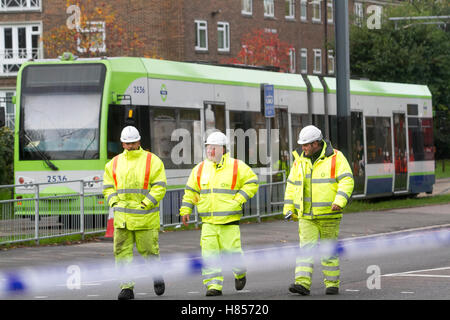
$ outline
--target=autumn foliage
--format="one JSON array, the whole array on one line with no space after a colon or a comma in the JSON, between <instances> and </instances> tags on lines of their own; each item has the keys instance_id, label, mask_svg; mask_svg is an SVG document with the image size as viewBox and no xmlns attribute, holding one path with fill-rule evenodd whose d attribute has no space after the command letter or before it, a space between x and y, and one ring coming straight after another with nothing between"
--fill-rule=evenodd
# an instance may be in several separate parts
<instances>
[{"instance_id":1,"label":"autumn foliage","mask_svg":"<svg viewBox=\"0 0 450 320\"><path fill-rule=\"evenodd\" d=\"M289 50L294 47L286 42L280 40L278 34L259 29L255 29L249 33L244 35L241 41L241 49L236 57L221 60L220 62L224 64L241 64L255 66L269 66L278 68L282 72L289 72L290 61L289 56Z\"/></svg>"},{"instance_id":2,"label":"autumn foliage","mask_svg":"<svg viewBox=\"0 0 450 320\"><path fill-rule=\"evenodd\" d=\"M67 13L67 20L62 24L44 33L43 37L41 38L48 57L53 58L58 56L65 52L71 52L80 57L115 56L133 56L158 57L152 52L145 52L144 42L139 37L140 29L134 28L132 32L127 30L127 23L110 4L111 3L106 1L84 0L67 0L66 8L70 8ZM75 7L77 11L71 11Z\"/></svg>"}]
</instances>

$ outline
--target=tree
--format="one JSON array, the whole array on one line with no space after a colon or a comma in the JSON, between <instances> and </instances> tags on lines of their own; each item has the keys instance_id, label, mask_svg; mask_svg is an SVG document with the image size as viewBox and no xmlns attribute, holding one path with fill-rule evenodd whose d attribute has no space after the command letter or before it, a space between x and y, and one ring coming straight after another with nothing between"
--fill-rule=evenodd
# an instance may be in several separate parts
<instances>
[{"instance_id":1,"label":"tree","mask_svg":"<svg viewBox=\"0 0 450 320\"><path fill-rule=\"evenodd\" d=\"M132 33L126 30L127 22L121 18L116 9L114 9L110 2L105 1L83 0L67 0L66 4L67 12L67 20L62 24L44 33L41 39L48 56L53 59L64 52L71 52L81 57L114 56L133 56L158 57L152 52L143 52L144 43L139 37L140 30L136 27Z\"/></svg>"},{"instance_id":2,"label":"tree","mask_svg":"<svg viewBox=\"0 0 450 320\"><path fill-rule=\"evenodd\" d=\"M290 62L289 54L290 50L293 46L279 39L278 34L273 33L258 29L256 29L244 35L241 41L241 49L236 57L223 59L220 62L224 64L241 64L255 66L268 66L275 67L282 72L289 72Z\"/></svg>"},{"instance_id":3,"label":"tree","mask_svg":"<svg viewBox=\"0 0 450 320\"><path fill-rule=\"evenodd\" d=\"M426 20L415 20L409 19L398 21L391 21L388 17L435 16L449 15L449 9L448 2L444 1L420 0L422 1L410 1L400 6L387 7L384 9L383 22L380 29L369 29L364 24L360 27L351 25L350 34L350 65L352 78L368 78L372 80L424 84L428 86L433 96L435 145L437 150L436 157L441 158L450 155L450 111L449 107L450 97L450 33L443 25L431 24Z\"/></svg>"}]
</instances>

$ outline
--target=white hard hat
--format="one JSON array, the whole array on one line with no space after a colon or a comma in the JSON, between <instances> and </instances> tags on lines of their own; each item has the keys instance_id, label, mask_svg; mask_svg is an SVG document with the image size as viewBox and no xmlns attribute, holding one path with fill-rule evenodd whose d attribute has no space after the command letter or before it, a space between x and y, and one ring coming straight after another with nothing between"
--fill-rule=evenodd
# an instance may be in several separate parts
<instances>
[{"instance_id":1,"label":"white hard hat","mask_svg":"<svg viewBox=\"0 0 450 320\"><path fill-rule=\"evenodd\" d=\"M124 143L131 143L135 142L140 141L141 138L138 130L133 126L128 126L124 128L121 133L120 141Z\"/></svg>"},{"instance_id":2,"label":"white hard hat","mask_svg":"<svg viewBox=\"0 0 450 320\"><path fill-rule=\"evenodd\" d=\"M228 142L226 135L219 131L215 131L217 132L214 132L209 135L205 144L208 145L219 145L226 146Z\"/></svg>"},{"instance_id":3,"label":"white hard hat","mask_svg":"<svg viewBox=\"0 0 450 320\"><path fill-rule=\"evenodd\" d=\"M322 133L320 129L312 125L310 125L305 127L300 131L299 138L297 142L297 143L301 145L311 143L315 141L319 141L323 139L323 137Z\"/></svg>"}]
</instances>

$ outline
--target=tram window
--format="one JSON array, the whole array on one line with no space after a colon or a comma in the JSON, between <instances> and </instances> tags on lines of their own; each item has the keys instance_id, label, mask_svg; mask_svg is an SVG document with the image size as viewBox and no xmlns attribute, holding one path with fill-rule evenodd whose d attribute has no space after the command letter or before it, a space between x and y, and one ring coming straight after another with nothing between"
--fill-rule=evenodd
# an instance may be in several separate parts
<instances>
[{"instance_id":1,"label":"tram window","mask_svg":"<svg viewBox=\"0 0 450 320\"><path fill-rule=\"evenodd\" d=\"M434 160L433 130L432 125L432 119L423 119L408 117L409 147L410 161L415 161Z\"/></svg>"},{"instance_id":2,"label":"tram window","mask_svg":"<svg viewBox=\"0 0 450 320\"><path fill-rule=\"evenodd\" d=\"M366 120L367 146L367 160L368 164L385 163L392 163L392 147L391 124L389 117L367 117Z\"/></svg>"},{"instance_id":3,"label":"tram window","mask_svg":"<svg viewBox=\"0 0 450 320\"><path fill-rule=\"evenodd\" d=\"M410 115L418 115L418 105L416 104L407 104L407 114Z\"/></svg>"},{"instance_id":4,"label":"tram window","mask_svg":"<svg viewBox=\"0 0 450 320\"><path fill-rule=\"evenodd\" d=\"M324 135L326 131L325 128L325 115L320 115L314 114L313 117L313 124L321 130Z\"/></svg>"},{"instance_id":5,"label":"tram window","mask_svg":"<svg viewBox=\"0 0 450 320\"><path fill-rule=\"evenodd\" d=\"M230 129L234 131L234 136L231 144L233 147L233 156L243 161L244 161L252 167L265 167L266 165L261 163L260 154L260 149L263 148L262 153L267 149L265 140L261 138L261 134L260 129L266 129L266 124L264 116L259 112L252 112L230 111ZM245 139L245 143L243 146L239 144L238 138L239 138L237 129L242 129Z\"/></svg>"},{"instance_id":6,"label":"tram window","mask_svg":"<svg viewBox=\"0 0 450 320\"><path fill-rule=\"evenodd\" d=\"M209 130L215 129L219 130L224 133L226 132L225 115L225 106L223 105L216 105L206 104L205 107L205 118L206 132L209 133Z\"/></svg>"},{"instance_id":7,"label":"tram window","mask_svg":"<svg viewBox=\"0 0 450 320\"><path fill-rule=\"evenodd\" d=\"M194 146L195 138L200 135L199 125L200 121L200 111L194 109L156 108L151 108L150 115L151 145L151 151L157 155L164 163L166 169L179 169L192 168L194 165ZM178 132L182 136L177 140L172 142L172 134L177 130L186 129ZM180 143L187 148L180 147L180 152L175 154L177 159L173 158L172 152L177 145L178 148ZM188 150L189 154L184 154L184 150ZM186 141L183 139L191 139Z\"/></svg>"},{"instance_id":8,"label":"tram window","mask_svg":"<svg viewBox=\"0 0 450 320\"><path fill-rule=\"evenodd\" d=\"M338 131L337 133L338 128L337 127L337 116L333 115L331 115L327 118L329 118L329 137L328 137L332 144L334 143L337 147L338 135ZM325 133L325 131L322 132ZM325 134L324 135L325 137Z\"/></svg>"},{"instance_id":9,"label":"tram window","mask_svg":"<svg viewBox=\"0 0 450 320\"><path fill-rule=\"evenodd\" d=\"M307 114L291 114L292 135L293 143L293 147L295 150L298 146L297 142L298 140L299 134L302 128L308 125L309 123Z\"/></svg>"}]
</instances>

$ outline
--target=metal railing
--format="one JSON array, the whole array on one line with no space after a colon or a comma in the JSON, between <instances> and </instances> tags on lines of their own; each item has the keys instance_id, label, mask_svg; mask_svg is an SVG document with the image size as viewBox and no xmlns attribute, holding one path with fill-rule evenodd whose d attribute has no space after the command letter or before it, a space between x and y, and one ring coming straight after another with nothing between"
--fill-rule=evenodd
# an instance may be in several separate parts
<instances>
[{"instance_id":1,"label":"metal railing","mask_svg":"<svg viewBox=\"0 0 450 320\"><path fill-rule=\"evenodd\" d=\"M62 182L19 185L6 185L0 186L0 197L5 200L0 200L0 244L8 244L29 241L35 241L38 245L40 240L72 235L81 235L83 240L85 235L105 232L108 220L109 208L102 194L102 181L71 180ZM259 223L262 218L282 214L285 185L285 173L280 171L273 174L281 181L268 183L260 182L259 189L255 196L243 206L243 214L242 219L256 218ZM182 224L179 211L184 193L184 187L175 189L168 189L164 198L160 203L160 226L162 230L168 227L176 227ZM202 223L195 209L189 223L197 225ZM65 194L55 194L56 188L65 189Z\"/></svg>"}]
</instances>

